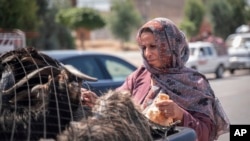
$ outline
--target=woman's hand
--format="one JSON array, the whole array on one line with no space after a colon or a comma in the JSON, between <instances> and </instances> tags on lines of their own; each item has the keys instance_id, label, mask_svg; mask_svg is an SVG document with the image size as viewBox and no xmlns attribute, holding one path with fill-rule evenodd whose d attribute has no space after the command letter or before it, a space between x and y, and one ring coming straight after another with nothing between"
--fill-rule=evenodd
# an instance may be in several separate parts
<instances>
[{"instance_id":1,"label":"woman's hand","mask_svg":"<svg viewBox=\"0 0 250 141\"><path fill-rule=\"evenodd\" d=\"M97 98L99 97L93 92L83 88L81 88L81 99L82 105L87 105L85 106L93 107Z\"/></svg>"},{"instance_id":2,"label":"woman's hand","mask_svg":"<svg viewBox=\"0 0 250 141\"><path fill-rule=\"evenodd\" d=\"M165 116L167 117L171 117L175 120L173 121L180 120L182 121L183 117L183 114L184 112L182 108L172 100L169 99L167 100L156 101L155 105L159 108L160 111L164 112Z\"/></svg>"}]
</instances>

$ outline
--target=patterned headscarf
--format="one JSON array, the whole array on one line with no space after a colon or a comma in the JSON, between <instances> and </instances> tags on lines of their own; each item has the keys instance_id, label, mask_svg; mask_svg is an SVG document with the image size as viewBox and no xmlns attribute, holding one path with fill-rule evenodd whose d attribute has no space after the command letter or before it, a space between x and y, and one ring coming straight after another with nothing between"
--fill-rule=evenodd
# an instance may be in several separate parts
<instances>
[{"instance_id":1,"label":"patterned headscarf","mask_svg":"<svg viewBox=\"0 0 250 141\"><path fill-rule=\"evenodd\" d=\"M208 81L203 75L194 70L185 67L185 63L186 63L189 57L189 51L188 44L185 38L185 36L176 26L171 20L164 18L155 18L142 26L138 32L137 37L137 41L140 46L141 42L140 36L144 28L150 29L153 33L162 63L163 64L169 54L171 54L172 60L171 67L166 67L170 65L166 65L163 69L154 68L148 64L142 50L143 63L147 70L151 73L151 77L156 81L156 86L160 87L162 92L167 93L173 101L183 108L191 112L193 111L207 115L213 122L216 126L216 130L213 134L213 138L217 138L221 134L228 132L229 121L218 100L215 96L213 90L212 90Z\"/></svg>"}]
</instances>

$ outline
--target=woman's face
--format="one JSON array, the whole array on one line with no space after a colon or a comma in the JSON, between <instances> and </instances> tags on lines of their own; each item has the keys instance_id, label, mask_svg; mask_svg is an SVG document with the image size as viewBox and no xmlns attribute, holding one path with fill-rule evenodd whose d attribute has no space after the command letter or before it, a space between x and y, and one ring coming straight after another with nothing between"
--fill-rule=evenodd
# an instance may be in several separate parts
<instances>
[{"instance_id":1,"label":"woman's face","mask_svg":"<svg viewBox=\"0 0 250 141\"><path fill-rule=\"evenodd\" d=\"M162 65L159 55L159 53L158 48L156 44L154 35L150 32L143 32L140 37L141 42L141 46L140 46L142 50L147 62L148 62L148 64L155 68L159 68L163 66Z\"/></svg>"}]
</instances>

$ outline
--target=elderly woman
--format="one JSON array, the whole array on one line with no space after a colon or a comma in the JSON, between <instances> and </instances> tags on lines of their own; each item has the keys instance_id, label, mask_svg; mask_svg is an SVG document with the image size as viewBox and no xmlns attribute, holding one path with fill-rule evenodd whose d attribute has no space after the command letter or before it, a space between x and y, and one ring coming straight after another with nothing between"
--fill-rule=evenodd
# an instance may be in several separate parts
<instances>
[{"instance_id":1,"label":"elderly woman","mask_svg":"<svg viewBox=\"0 0 250 141\"><path fill-rule=\"evenodd\" d=\"M132 94L131 96L135 103L139 104L144 109L149 106L159 93L164 93L168 95L170 99L158 101L156 105L160 111L164 112L166 119L170 117L175 121L180 120L181 121L180 126L190 127L196 131L197 135L197 140L202 141L211 141L217 139L218 136L229 131L228 130L229 122L226 116L208 81L203 75L196 71L185 67L185 64L189 57L189 51L187 42L184 35L171 20L164 18L156 18L149 21L140 28L137 35L137 39L141 52L143 60L143 65L130 75L127 78L123 85L116 90L129 90Z\"/></svg>"},{"instance_id":2,"label":"elderly woman","mask_svg":"<svg viewBox=\"0 0 250 141\"><path fill-rule=\"evenodd\" d=\"M197 141L209 141L216 140L220 135L229 131L229 121L224 111L214 93L206 77L198 72L184 66L189 57L189 48L185 36L176 26L171 20L164 18L155 18L144 24L139 30L137 36L137 41L140 48L143 60L143 65L134 72L128 76L123 85L116 89L119 91L128 91L131 93L131 97L135 103L141 106L142 110L146 109L153 103L161 113L164 113L163 116L167 121L170 117L173 121L181 121L179 125L182 126L189 127L195 130L197 134ZM83 103L91 106L91 102L96 99L89 95L91 91L86 91L82 93ZM158 95L164 93L170 98L168 99L159 100L155 101Z\"/></svg>"}]
</instances>

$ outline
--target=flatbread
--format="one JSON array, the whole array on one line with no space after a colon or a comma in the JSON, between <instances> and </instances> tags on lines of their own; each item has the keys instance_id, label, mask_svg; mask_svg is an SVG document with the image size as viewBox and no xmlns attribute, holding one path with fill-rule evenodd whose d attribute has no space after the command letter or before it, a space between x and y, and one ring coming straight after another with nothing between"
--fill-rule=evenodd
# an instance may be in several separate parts
<instances>
[{"instance_id":1,"label":"flatbread","mask_svg":"<svg viewBox=\"0 0 250 141\"><path fill-rule=\"evenodd\" d=\"M173 119L170 117L166 117L164 112L160 111L155 105L155 104L157 101L166 100L170 99L168 95L164 93L159 93L151 105L146 109L145 109L146 111L144 112L146 117L150 119L153 122L163 126L169 126L172 122L173 124Z\"/></svg>"}]
</instances>

